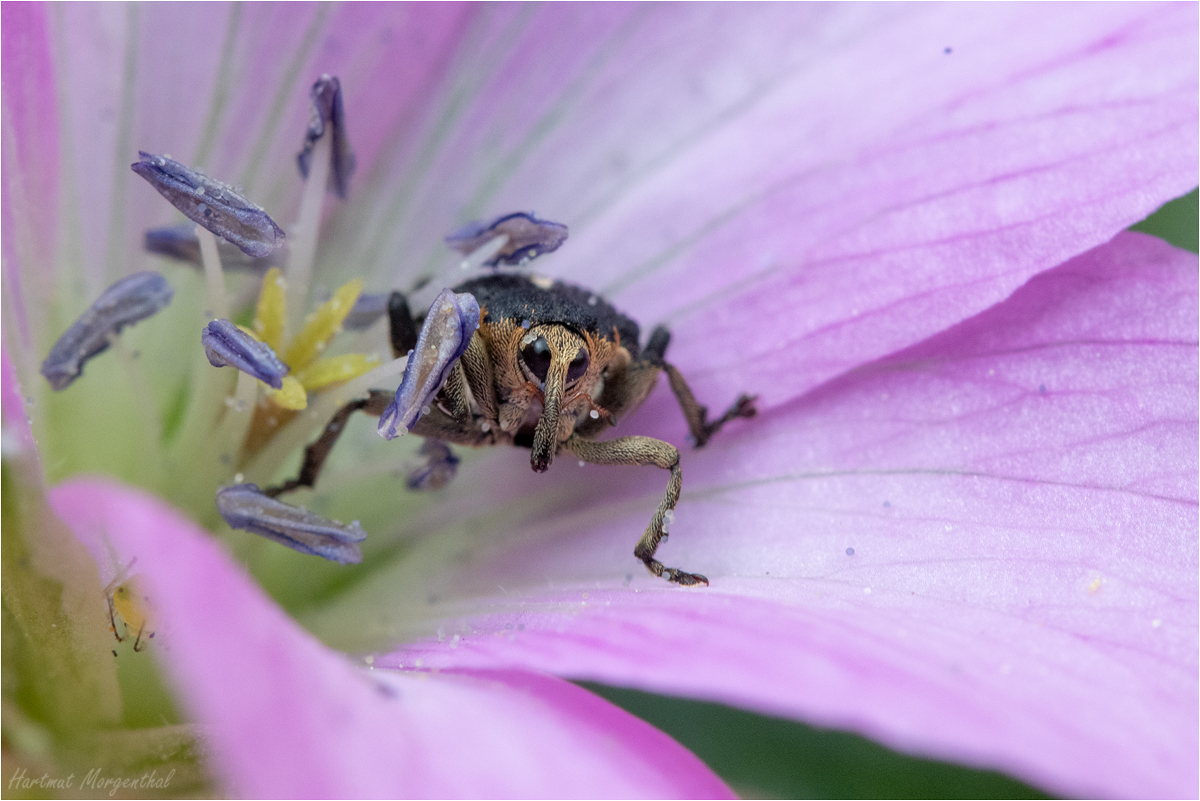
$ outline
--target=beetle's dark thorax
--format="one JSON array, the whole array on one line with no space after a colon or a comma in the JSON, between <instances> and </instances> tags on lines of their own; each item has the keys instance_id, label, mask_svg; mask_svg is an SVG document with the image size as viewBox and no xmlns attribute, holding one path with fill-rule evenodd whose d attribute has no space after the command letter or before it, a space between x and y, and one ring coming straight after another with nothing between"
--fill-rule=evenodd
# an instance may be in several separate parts
<instances>
[{"instance_id":1,"label":"beetle's dark thorax","mask_svg":"<svg viewBox=\"0 0 1200 801\"><path fill-rule=\"evenodd\" d=\"M483 324L509 320L519 325L527 320L531 325L558 323L610 340L614 339L614 331L633 359L638 357L639 328L637 323L621 313L601 296L584 288L535 276L506 273L498 273L469 280L454 288L455 292L467 292L473 295L485 311Z\"/></svg>"}]
</instances>

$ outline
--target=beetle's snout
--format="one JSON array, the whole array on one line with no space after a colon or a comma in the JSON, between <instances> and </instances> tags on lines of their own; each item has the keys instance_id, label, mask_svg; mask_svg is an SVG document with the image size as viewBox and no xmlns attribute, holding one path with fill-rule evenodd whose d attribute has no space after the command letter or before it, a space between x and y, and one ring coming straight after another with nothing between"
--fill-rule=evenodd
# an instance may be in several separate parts
<instances>
[{"instance_id":1,"label":"beetle's snout","mask_svg":"<svg viewBox=\"0 0 1200 801\"><path fill-rule=\"evenodd\" d=\"M556 453L558 445L558 432L565 386L566 369L564 364L551 364L545 380L544 388L543 411L534 432L531 456L531 467L536 472L545 472L549 467Z\"/></svg>"},{"instance_id":2,"label":"beetle's snout","mask_svg":"<svg viewBox=\"0 0 1200 801\"><path fill-rule=\"evenodd\" d=\"M536 472L545 472L551 464L559 446L559 425L567 384L578 379L588 364L587 350L582 339L564 326L545 326L531 331L527 337L528 341L522 355L526 368L543 383L543 409L534 432L531 456L531 467Z\"/></svg>"}]
</instances>

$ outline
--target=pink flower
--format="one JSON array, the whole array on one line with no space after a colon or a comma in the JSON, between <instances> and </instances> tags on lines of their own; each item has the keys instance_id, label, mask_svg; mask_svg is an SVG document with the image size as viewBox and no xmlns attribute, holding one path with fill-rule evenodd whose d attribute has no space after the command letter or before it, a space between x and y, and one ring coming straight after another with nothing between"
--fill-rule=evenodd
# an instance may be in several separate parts
<instances>
[{"instance_id":1,"label":"pink flower","mask_svg":"<svg viewBox=\"0 0 1200 801\"><path fill-rule=\"evenodd\" d=\"M99 589L131 557L154 584L161 631L153 644L189 718L203 726L223 788L236 795L719 795L729 790L671 739L555 676L701 698L859 732L904 751L1004 770L1053 792L1075 795L1189 796L1197 794L1197 258L1148 236L1119 232L1197 183L1196 5L940 6L578 6L4 6L4 338L42 456L38 469L27 441L14 458L23 487L49 481L48 503L101 563L97 581L54 527L21 506L32 563L96 607L59 619L96 651L80 670L100 687L88 714L104 725L115 685ZM373 439L373 420L350 432L309 504L368 531L361 568L340 568L217 527L211 494L234 470L177 444L209 431L185 413L203 313L203 280L178 267L171 310L130 330L123 353L98 359L70 389L55 396L36 371L55 337L111 281L142 268L169 269L140 250L144 228L169 222L169 210L126 169L138 149L167 153L241 185L279 221L295 220L302 185L293 161L306 118L306 86L322 72L340 76L357 167L346 204L327 205L315 275L327 287L360 275L374 292L446 275L443 236L465 220L526 208L569 225L572 237L538 269L598 289L647 327L662 321L675 332L669 355L703 402L719 408L744 391L758 393L762 412L683 456L684 495L663 557L709 576L711 588L679 589L647 575L630 553L666 481L649 469L578 467L563 458L541 477L510 449L471 454L442 494L403 495L393 474L408 452ZM620 429L683 444L686 425L663 387ZM6 367L6 424L22 435L14 383ZM48 617L27 614L16 621L33 641Z\"/></svg>"}]
</instances>

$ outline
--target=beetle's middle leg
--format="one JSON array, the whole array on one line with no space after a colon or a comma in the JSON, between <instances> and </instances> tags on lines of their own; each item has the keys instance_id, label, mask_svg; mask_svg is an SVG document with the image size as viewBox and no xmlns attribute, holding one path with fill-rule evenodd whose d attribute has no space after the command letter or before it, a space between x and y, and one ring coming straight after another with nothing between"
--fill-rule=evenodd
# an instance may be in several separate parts
<instances>
[{"instance_id":1,"label":"beetle's middle leg","mask_svg":"<svg viewBox=\"0 0 1200 801\"><path fill-rule=\"evenodd\" d=\"M718 419L707 421L708 408L698 403L684 378L677 368L665 361L665 350L670 341L670 332L664 327L660 326L654 330L642 357L665 370L672 390L680 405L697 448L701 447L728 422L739 417L748 418L756 416L755 396L743 394Z\"/></svg>"},{"instance_id":2,"label":"beetle's middle leg","mask_svg":"<svg viewBox=\"0 0 1200 801\"><path fill-rule=\"evenodd\" d=\"M666 534L666 520L673 511L680 496L682 482L679 451L667 442L644 436L629 436L598 442L583 439L573 434L562 446L586 462L602 465L624 465L655 466L671 471L666 492L648 526L635 548L634 555L641 560L652 574L685 586L709 583L705 576L666 567L654 557L658 546Z\"/></svg>"}]
</instances>

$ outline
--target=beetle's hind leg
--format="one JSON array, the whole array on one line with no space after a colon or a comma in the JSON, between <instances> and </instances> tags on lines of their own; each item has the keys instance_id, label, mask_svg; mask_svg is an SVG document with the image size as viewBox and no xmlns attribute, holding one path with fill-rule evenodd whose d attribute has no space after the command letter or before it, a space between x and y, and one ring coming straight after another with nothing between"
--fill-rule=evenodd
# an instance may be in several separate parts
<instances>
[{"instance_id":1,"label":"beetle's hind leg","mask_svg":"<svg viewBox=\"0 0 1200 801\"><path fill-rule=\"evenodd\" d=\"M641 436L628 436L600 442L590 441L573 435L562 446L586 462L602 465L624 465L655 466L671 471L666 492L648 526L634 550L634 555L641 560L652 574L685 586L709 583L705 576L667 567L654 558L659 544L667 535L668 521L680 496L682 482L679 451L673 446L658 439Z\"/></svg>"},{"instance_id":2,"label":"beetle's hind leg","mask_svg":"<svg viewBox=\"0 0 1200 801\"><path fill-rule=\"evenodd\" d=\"M707 418L708 408L699 404L683 376L675 367L665 361L665 351L670 341L670 333L665 327L659 326L654 330L643 354L643 358L659 366L667 372L670 386L680 405L697 448L702 447L728 422L737 418L752 418L758 413L755 404L757 396L743 394L718 418L710 422Z\"/></svg>"}]
</instances>

